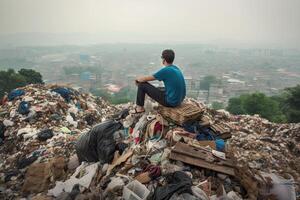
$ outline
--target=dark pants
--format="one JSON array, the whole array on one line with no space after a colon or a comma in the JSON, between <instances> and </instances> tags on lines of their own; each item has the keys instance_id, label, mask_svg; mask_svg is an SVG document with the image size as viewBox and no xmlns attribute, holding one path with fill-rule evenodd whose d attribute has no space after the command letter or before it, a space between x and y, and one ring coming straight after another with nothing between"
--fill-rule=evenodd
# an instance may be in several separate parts
<instances>
[{"instance_id":1,"label":"dark pants","mask_svg":"<svg viewBox=\"0 0 300 200\"><path fill-rule=\"evenodd\" d=\"M139 106L144 106L145 97L145 93L146 94L154 100L158 102L160 104L167 107L170 107L166 101L165 95L165 91L161 89L159 89L155 87L147 82L142 82L144 83L138 83L138 87L136 104Z\"/></svg>"}]
</instances>

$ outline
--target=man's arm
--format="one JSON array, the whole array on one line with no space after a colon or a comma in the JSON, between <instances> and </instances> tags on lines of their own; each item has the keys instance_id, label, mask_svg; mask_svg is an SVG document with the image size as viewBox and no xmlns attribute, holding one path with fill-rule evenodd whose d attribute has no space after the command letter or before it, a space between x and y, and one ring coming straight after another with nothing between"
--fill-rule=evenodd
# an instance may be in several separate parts
<instances>
[{"instance_id":1,"label":"man's arm","mask_svg":"<svg viewBox=\"0 0 300 200\"><path fill-rule=\"evenodd\" d=\"M150 75L152 76L147 76L139 77L135 80L137 81L140 82L146 82L155 80L154 76Z\"/></svg>"}]
</instances>

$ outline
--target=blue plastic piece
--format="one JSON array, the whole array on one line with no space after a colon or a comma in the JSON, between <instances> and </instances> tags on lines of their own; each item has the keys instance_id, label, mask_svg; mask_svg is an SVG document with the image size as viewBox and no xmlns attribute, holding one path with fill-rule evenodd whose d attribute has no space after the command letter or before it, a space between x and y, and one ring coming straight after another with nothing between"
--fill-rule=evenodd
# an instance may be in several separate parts
<instances>
[{"instance_id":1,"label":"blue plastic piece","mask_svg":"<svg viewBox=\"0 0 300 200\"><path fill-rule=\"evenodd\" d=\"M24 115L29 113L30 111L30 103L25 101L21 101L19 105L18 110L19 113Z\"/></svg>"},{"instance_id":2,"label":"blue plastic piece","mask_svg":"<svg viewBox=\"0 0 300 200\"><path fill-rule=\"evenodd\" d=\"M224 151L225 147L225 141L222 139L217 139L215 140L216 148L218 151Z\"/></svg>"},{"instance_id":3,"label":"blue plastic piece","mask_svg":"<svg viewBox=\"0 0 300 200\"><path fill-rule=\"evenodd\" d=\"M15 99L15 98L20 96L25 95L25 91L20 89L14 89L16 90L12 90L8 95L8 100L11 101Z\"/></svg>"},{"instance_id":4,"label":"blue plastic piece","mask_svg":"<svg viewBox=\"0 0 300 200\"><path fill-rule=\"evenodd\" d=\"M52 90L52 91L57 93L61 95L65 100L67 102L69 102L71 99L71 95L73 94L68 88L64 88L61 87L57 88L56 88Z\"/></svg>"}]
</instances>

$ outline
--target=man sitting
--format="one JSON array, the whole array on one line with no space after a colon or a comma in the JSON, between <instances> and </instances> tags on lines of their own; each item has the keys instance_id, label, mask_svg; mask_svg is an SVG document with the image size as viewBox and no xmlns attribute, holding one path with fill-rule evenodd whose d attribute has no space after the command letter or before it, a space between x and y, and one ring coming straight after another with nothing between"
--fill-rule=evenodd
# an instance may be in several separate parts
<instances>
[{"instance_id":1,"label":"man sitting","mask_svg":"<svg viewBox=\"0 0 300 200\"><path fill-rule=\"evenodd\" d=\"M146 76L140 77L135 80L138 87L136 105L137 103L136 109L130 113L134 113L132 114L142 113L146 110L144 108L145 94L146 94L160 104L167 107L175 107L181 104L184 99L186 94L186 90L185 81L183 75L181 71L177 66L173 65L174 57L175 59L175 54L173 50L167 49L162 52L162 64L166 67L164 67L154 74L150 76ZM148 81L152 81L154 80L163 81L165 86L165 90L161 90L148 83Z\"/></svg>"}]
</instances>

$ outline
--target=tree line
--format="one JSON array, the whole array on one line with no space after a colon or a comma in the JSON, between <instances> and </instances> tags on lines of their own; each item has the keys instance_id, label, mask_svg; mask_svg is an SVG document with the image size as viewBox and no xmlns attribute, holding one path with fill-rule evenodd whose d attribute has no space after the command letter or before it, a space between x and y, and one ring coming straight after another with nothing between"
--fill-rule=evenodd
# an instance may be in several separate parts
<instances>
[{"instance_id":1,"label":"tree line","mask_svg":"<svg viewBox=\"0 0 300 200\"><path fill-rule=\"evenodd\" d=\"M258 114L262 117L267 119L273 122L282 123L296 123L300 122L300 85L293 87L285 88L281 94L274 96L266 96L265 94L261 93L244 94L240 96L229 99L228 105L226 109L233 114L249 114L251 115Z\"/></svg>"},{"instance_id":2,"label":"tree line","mask_svg":"<svg viewBox=\"0 0 300 200\"><path fill-rule=\"evenodd\" d=\"M7 93L11 91L16 88L25 86L29 84L43 84L42 75L34 70L30 69L21 69L17 72L13 69L7 69L9 70L0 71L0 99Z\"/></svg>"},{"instance_id":3,"label":"tree line","mask_svg":"<svg viewBox=\"0 0 300 200\"><path fill-rule=\"evenodd\" d=\"M300 85L284 89L280 95L272 96L269 97L262 93L245 94L229 99L228 105L226 109L233 114L249 114L251 115L258 114L262 117L274 122L281 123L289 122L290 123L295 123L300 122ZM6 94L16 88L25 86L29 84L43 84L42 75L37 71L30 69L21 69L18 71L9 68L8 70L0 71L0 99ZM93 90L91 91L94 95L103 97L114 104L124 103L135 100L135 90L125 87L115 94L110 94L104 90ZM217 82L216 78L207 76L202 83L203 89L208 89L211 83ZM222 108L224 106L217 103L213 103L213 108L218 109Z\"/></svg>"}]
</instances>

